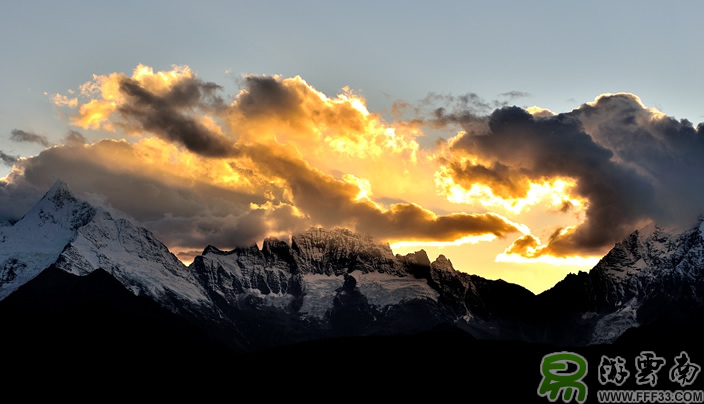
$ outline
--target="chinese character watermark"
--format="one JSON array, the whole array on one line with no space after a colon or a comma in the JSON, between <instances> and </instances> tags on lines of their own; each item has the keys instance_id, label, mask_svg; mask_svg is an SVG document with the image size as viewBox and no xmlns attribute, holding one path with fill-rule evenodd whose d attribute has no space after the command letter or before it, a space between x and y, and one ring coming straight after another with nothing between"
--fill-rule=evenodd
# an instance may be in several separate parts
<instances>
[{"instance_id":1,"label":"chinese character watermark","mask_svg":"<svg viewBox=\"0 0 704 404\"><path fill-rule=\"evenodd\" d=\"M636 383L640 385L649 384L653 387L657 384L658 377L657 374L659 370L663 367L666 362L664 358L656 356L654 352L650 351L643 351L637 358L636 356L635 364L638 371L636 375Z\"/></svg>"},{"instance_id":2,"label":"chinese character watermark","mask_svg":"<svg viewBox=\"0 0 704 404\"><path fill-rule=\"evenodd\" d=\"M680 355L675 358L675 365L670 369L669 376L670 380L680 384L680 386L684 387L692 384L697 377L701 369L699 365L690 362L690 358L686 352L682 351Z\"/></svg>"},{"instance_id":3,"label":"chinese character watermark","mask_svg":"<svg viewBox=\"0 0 704 404\"><path fill-rule=\"evenodd\" d=\"M598 380L603 385L610 383L620 386L629 378L630 373L625 366L626 362L625 359L619 356L612 358L602 355L598 370Z\"/></svg>"}]
</instances>

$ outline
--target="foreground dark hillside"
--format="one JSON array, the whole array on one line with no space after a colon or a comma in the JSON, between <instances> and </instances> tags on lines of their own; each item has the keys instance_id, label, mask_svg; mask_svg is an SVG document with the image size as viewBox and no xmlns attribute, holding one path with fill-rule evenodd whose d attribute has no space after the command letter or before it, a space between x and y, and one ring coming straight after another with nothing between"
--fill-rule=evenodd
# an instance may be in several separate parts
<instances>
[{"instance_id":1,"label":"foreground dark hillside","mask_svg":"<svg viewBox=\"0 0 704 404\"><path fill-rule=\"evenodd\" d=\"M629 331L613 344L577 348L513 341L479 340L454 327L441 325L430 331L411 335L375 336L323 339L247 354L236 354L210 338L201 331L149 299L135 296L107 273L99 270L82 278L51 268L0 303L2 363L4 385L22 389L27 397L70 397L88 400L98 391L109 391L111 395L161 398L195 397L207 401L229 397L240 400L245 390L263 399L306 397L318 400L346 397L352 399L386 398L395 400L408 398L455 399L459 396L473 402L549 402L535 393L542 378L539 369L542 357L553 352L570 351L584 355L590 366L585 382L593 392L601 388L597 380L597 367L602 355L625 357L634 375L633 361L642 350L653 351L670 361L683 350L688 352L693 362L704 364L701 332L672 333L666 328L651 327ZM660 388L678 389L663 373ZM688 388L702 390L704 378ZM622 388L640 389L632 380ZM595 402L593 393L587 402Z\"/></svg>"},{"instance_id":2,"label":"foreground dark hillside","mask_svg":"<svg viewBox=\"0 0 704 404\"><path fill-rule=\"evenodd\" d=\"M52 267L46 270L0 303L0 317L2 321L1 346L4 352L2 365L14 367L18 373L52 377L65 376L69 368L76 371L75 378L90 377L93 369L108 370L129 367L132 371L150 373L152 368L169 368L173 370L212 365L212 356L229 354L200 330L148 298L135 296L113 277L102 270L97 270L87 276L76 276Z\"/></svg>"}]
</instances>

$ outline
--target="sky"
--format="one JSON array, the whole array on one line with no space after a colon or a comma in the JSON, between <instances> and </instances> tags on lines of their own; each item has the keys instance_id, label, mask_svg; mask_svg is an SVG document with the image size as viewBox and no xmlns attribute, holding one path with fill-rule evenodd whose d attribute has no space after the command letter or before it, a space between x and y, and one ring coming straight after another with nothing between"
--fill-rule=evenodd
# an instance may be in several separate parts
<instances>
[{"instance_id":1,"label":"sky","mask_svg":"<svg viewBox=\"0 0 704 404\"><path fill-rule=\"evenodd\" d=\"M266 237L283 238L313 226L350 228L389 243L396 254L425 249L432 260L442 253L461 271L520 284L538 294L572 272L591 269L606 252L634 230L653 223L673 227L691 226L704 211L704 108L701 42L704 38L697 19L704 9L702 2L596 1L592 2L520 1L242 2L174 1L70 2L28 1L3 3L0 20L0 221L15 221L60 177L81 197L146 226L187 264L209 244L225 249L260 243Z\"/></svg>"}]
</instances>

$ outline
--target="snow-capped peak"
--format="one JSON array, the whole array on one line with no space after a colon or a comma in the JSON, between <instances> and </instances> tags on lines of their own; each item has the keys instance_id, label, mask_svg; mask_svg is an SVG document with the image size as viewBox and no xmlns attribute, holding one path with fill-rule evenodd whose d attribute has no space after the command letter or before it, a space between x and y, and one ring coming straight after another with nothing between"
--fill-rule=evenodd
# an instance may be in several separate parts
<instances>
[{"instance_id":1,"label":"snow-capped peak","mask_svg":"<svg viewBox=\"0 0 704 404\"><path fill-rule=\"evenodd\" d=\"M96 269L101 268L112 274L136 294L149 294L153 296L174 295L198 304L206 300L204 292L186 268L151 232L124 219L115 219L104 209L94 207L76 197L64 181L57 180L41 199L13 226L0 227L0 300L53 264L67 272L84 275Z\"/></svg>"},{"instance_id":2,"label":"snow-capped peak","mask_svg":"<svg viewBox=\"0 0 704 404\"><path fill-rule=\"evenodd\" d=\"M54 263L65 246L75 237L77 229L92 220L96 213L96 209L86 203L75 198L65 182L58 180L49 190L38 203L33 206L18 222L11 226L0 227L0 300L7 296L18 287L32 279L44 269Z\"/></svg>"},{"instance_id":3,"label":"snow-capped peak","mask_svg":"<svg viewBox=\"0 0 704 404\"><path fill-rule=\"evenodd\" d=\"M590 300L594 312L582 314L593 315L600 312L590 343L609 342L620 335L629 327L636 327L645 322L651 321L656 312L658 316L671 304L674 297L683 302L701 305L699 286L696 280L700 279L704 265L704 246L702 234L704 230L704 222L701 221L681 232L674 227L664 227L652 224L636 231L620 242L601 260L589 274L591 295ZM644 312L640 307L649 307ZM642 313L647 312L651 313L645 317Z\"/></svg>"},{"instance_id":4,"label":"snow-capped peak","mask_svg":"<svg viewBox=\"0 0 704 404\"><path fill-rule=\"evenodd\" d=\"M77 200L67 183L60 179L57 179L56 181L45 194L43 199L48 199L53 201L57 203L62 203L63 200L73 201Z\"/></svg>"},{"instance_id":5,"label":"snow-capped peak","mask_svg":"<svg viewBox=\"0 0 704 404\"><path fill-rule=\"evenodd\" d=\"M45 194L40 201L33 206L22 219L15 224L15 228L28 227L43 227L49 224L65 228L69 231L74 230L88 222L93 216L96 210L89 204L76 198L66 183L58 179L54 184ZM47 233L47 231L40 231L40 233Z\"/></svg>"}]
</instances>

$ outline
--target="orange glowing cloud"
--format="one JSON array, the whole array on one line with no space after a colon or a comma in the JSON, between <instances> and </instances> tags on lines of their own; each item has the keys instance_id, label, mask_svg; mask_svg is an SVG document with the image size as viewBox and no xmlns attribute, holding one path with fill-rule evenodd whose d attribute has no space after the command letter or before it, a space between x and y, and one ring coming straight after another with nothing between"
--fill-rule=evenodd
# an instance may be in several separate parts
<instances>
[{"instance_id":1,"label":"orange glowing cloud","mask_svg":"<svg viewBox=\"0 0 704 404\"><path fill-rule=\"evenodd\" d=\"M293 231L304 226L343 226L391 241L423 241L461 244L492 240L523 229L519 224L493 213L450 213L439 215L421 205L423 201L442 201L432 193L435 161L428 152L422 151L416 139L423 134L418 125L405 122L386 122L380 115L369 112L364 99L345 87L336 97L329 97L315 89L299 77L244 76L242 89L228 106L218 94L220 86L202 81L187 67L175 67L169 71L154 72L150 67L139 65L129 77L123 74L97 75L78 89L80 101L72 122L82 128L118 130L137 137L128 142L123 141L81 146L95 158L84 155L83 165L104 166L100 170L140 177L145 181L176 187L207 187L209 194L220 188L225 196L232 192L244 201L230 214L202 204L197 198L185 204L197 212L197 220L178 209L162 217L149 217L154 229L193 224L193 228L212 226L217 221L210 215L223 215L240 224L257 217L261 224L253 228L259 237ZM129 212L136 209L114 195L109 200ZM39 156L29 166L51 157L66 156L59 150ZM184 241L175 246L186 249L193 246ZM193 231L187 231L193 240L200 239Z\"/></svg>"},{"instance_id":2,"label":"orange glowing cloud","mask_svg":"<svg viewBox=\"0 0 704 404\"><path fill-rule=\"evenodd\" d=\"M335 98L330 98L310 86L301 77L283 78L276 76L245 76L245 87L230 106L227 118L231 133L250 141L261 142L276 142L294 147L308 158L332 153L343 158L377 159L389 154L405 157L415 161L419 147L415 139L421 132L407 126L395 127L385 124L379 116L369 112L363 99L353 93L347 88Z\"/></svg>"},{"instance_id":3,"label":"orange glowing cloud","mask_svg":"<svg viewBox=\"0 0 704 404\"><path fill-rule=\"evenodd\" d=\"M546 244L542 244L538 238L530 234L526 234L516 240L502 253L496 257L496 262L508 262L519 263L538 262L553 265L570 265L591 267L597 264L599 256L584 256L577 254L569 254L573 251L553 251L554 246L550 243ZM559 237L564 237L569 234L574 233L575 227L572 226L557 230L551 238L551 242Z\"/></svg>"},{"instance_id":4,"label":"orange glowing cloud","mask_svg":"<svg viewBox=\"0 0 704 404\"><path fill-rule=\"evenodd\" d=\"M15 166L5 182L30 189L46 188L59 174L77 190L148 224L175 248L191 250L212 242L227 247L259 241L267 235L282 235L311 226L344 226L392 242L395 247L452 246L492 241L517 232L523 234L495 258L503 262L584 263L603 252L635 228L647 222L694 214L700 207L702 128L666 116L631 94L606 94L568 113L558 114L539 107L510 107L504 102L486 102L476 95L452 96L429 95L418 107L402 101L394 103L391 122L368 109L365 98L346 87L333 97L323 94L300 77L244 75L239 93L224 98L221 86L201 80L189 66L174 66L162 72L140 64L130 73L101 74L65 94L47 95L56 106L70 111L70 124L91 132L89 139L109 138L90 144L80 132L71 132L62 145L49 147L37 156L19 159L4 154L3 163ZM449 131L434 145L422 138L426 129ZM512 92L501 95L512 99L523 94ZM401 120L404 114L415 114L414 119ZM12 194L12 185L0 189ZM14 209L5 204L0 213Z\"/></svg>"},{"instance_id":5,"label":"orange glowing cloud","mask_svg":"<svg viewBox=\"0 0 704 404\"><path fill-rule=\"evenodd\" d=\"M450 202L458 204L479 205L489 208L497 208L516 214L526 211L539 204L550 210L563 212L570 211L578 213L582 212L585 206L585 200L575 195L574 190L576 183L573 179L557 177L549 178L531 179L522 174L509 173L507 169L499 164L491 170L481 165L466 165L462 168L458 168L462 163L452 162L448 165L441 165L435 175L435 182L439 193L446 196Z\"/></svg>"}]
</instances>

